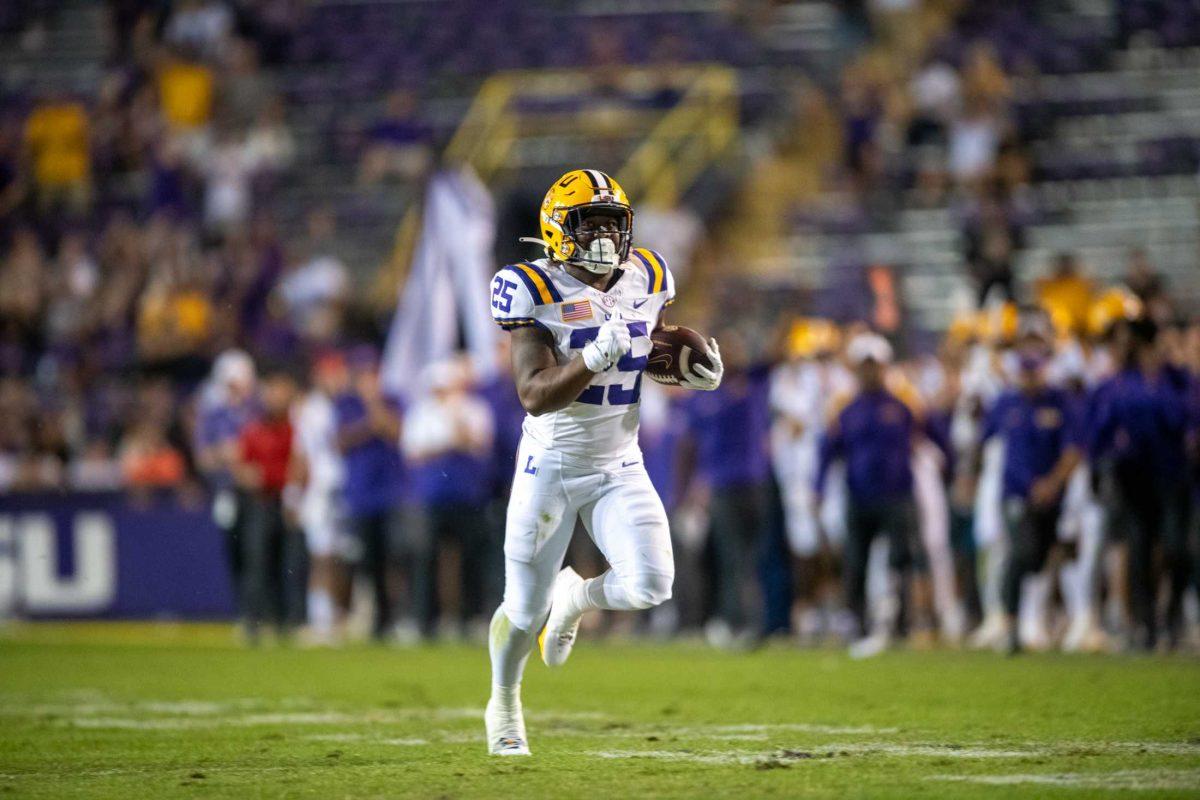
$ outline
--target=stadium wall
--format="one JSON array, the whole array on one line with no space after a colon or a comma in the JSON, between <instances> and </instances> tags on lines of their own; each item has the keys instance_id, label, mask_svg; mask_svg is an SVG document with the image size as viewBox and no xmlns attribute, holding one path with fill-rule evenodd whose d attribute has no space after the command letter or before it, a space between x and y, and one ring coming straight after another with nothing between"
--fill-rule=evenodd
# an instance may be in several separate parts
<instances>
[{"instance_id":1,"label":"stadium wall","mask_svg":"<svg viewBox=\"0 0 1200 800\"><path fill-rule=\"evenodd\" d=\"M174 497L135 501L121 493L7 495L0 498L0 618L13 615L28 618L185 619L229 618L233 615L234 600L222 534L204 507L184 507Z\"/></svg>"}]
</instances>

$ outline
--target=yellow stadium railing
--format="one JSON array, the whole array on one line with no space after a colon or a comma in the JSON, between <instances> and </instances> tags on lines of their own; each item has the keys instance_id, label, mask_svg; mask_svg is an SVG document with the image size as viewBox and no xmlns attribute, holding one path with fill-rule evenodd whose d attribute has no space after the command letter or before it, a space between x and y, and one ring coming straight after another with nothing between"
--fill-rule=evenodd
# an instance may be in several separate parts
<instances>
[{"instance_id":1,"label":"yellow stadium railing","mask_svg":"<svg viewBox=\"0 0 1200 800\"><path fill-rule=\"evenodd\" d=\"M444 153L446 164L469 166L486 183L492 181L501 169L522 169L518 146L523 139L556 132L563 133L582 143L609 138L616 129L636 141L616 176L631 198L648 204L669 205L691 186L704 170L725 152L738 134L738 88L735 70L715 63L682 66L634 68L603 76L605 83L631 91L669 90L678 94L679 100L669 109L648 111L615 106L606 113L572 108L562 111L521 109L520 101L583 97L599 75L585 70L522 70L497 73L484 81ZM390 302L407 269L419 230L419 208L415 205L406 213L399 226L391 254L380 271L372 295L380 303Z\"/></svg>"}]
</instances>

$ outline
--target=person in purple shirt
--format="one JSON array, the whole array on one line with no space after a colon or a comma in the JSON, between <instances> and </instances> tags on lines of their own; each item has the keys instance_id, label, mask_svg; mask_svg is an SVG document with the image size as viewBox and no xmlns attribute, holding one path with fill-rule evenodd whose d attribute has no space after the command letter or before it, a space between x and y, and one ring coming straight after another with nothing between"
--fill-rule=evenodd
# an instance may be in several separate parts
<instances>
[{"instance_id":1,"label":"person in purple shirt","mask_svg":"<svg viewBox=\"0 0 1200 800\"><path fill-rule=\"evenodd\" d=\"M1188 403L1192 380L1184 371L1165 365L1156 325L1147 318L1129 323L1129 347L1121 370L1098 389L1102 395L1094 410L1088 444L1092 459L1108 461L1116 491L1116 506L1128 524L1128 590L1135 630L1134 645L1153 650L1157 643L1156 587L1154 572L1154 550L1161 540L1170 587L1166 619L1169 646L1177 646L1182 634L1182 598L1189 579L1193 557L1189 547L1191 495L1188 479L1187 439L1194 428L1194 418Z\"/></svg>"},{"instance_id":2,"label":"person in purple shirt","mask_svg":"<svg viewBox=\"0 0 1200 800\"><path fill-rule=\"evenodd\" d=\"M719 646L752 643L762 635L760 614L762 603L754 575L765 517L767 480L770 474L768 447L770 416L768 399L770 364L749 366L744 343L735 331L726 331L721 338L727 375L717 391L692 393L683 404L687 435L682 438L677 459L677 488L673 498L682 505L687 502L693 474L698 472L709 491L709 539L714 562L715 602L714 615L706 630L710 642Z\"/></svg>"},{"instance_id":3,"label":"person in purple shirt","mask_svg":"<svg viewBox=\"0 0 1200 800\"><path fill-rule=\"evenodd\" d=\"M1081 442L1080 403L1066 391L1046 385L1045 370L1051 354L1050 344L1037 333L1029 332L1018 343L1019 375L1017 388L1001 394L987 414L981 433L981 443L998 435L1004 442L1004 463L1001 480L1003 512L1011 548L1001 587L1006 617L1006 651L1013 655L1021 650L1016 622L1024 577L1040 572L1056 539L1064 489L1082 454Z\"/></svg>"},{"instance_id":4,"label":"person in purple shirt","mask_svg":"<svg viewBox=\"0 0 1200 800\"><path fill-rule=\"evenodd\" d=\"M448 581L431 601L438 610L440 630L446 631L457 625L463 635L471 629L486 631L482 593L484 554L487 533L486 506L490 492L487 476L494 435L494 421L491 409L484 400L470 391L470 370L465 360L460 359L430 365L425 376L426 391L407 409L403 445L423 539L432 542L434 560L443 564L456 551L460 577L455 598ZM435 572L445 574L440 566Z\"/></svg>"},{"instance_id":5,"label":"person in purple shirt","mask_svg":"<svg viewBox=\"0 0 1200 800\"><path fill-rule=\"evenodd\" d=\"M478 387L477 392L490 407L494 422L493 445L489 462L487 483L490 493L487 515L488 521L487 539L482 555L484 607L493 608L501 602L504 582L503 547L506 519L506 511L514 473L517 450L522 436L522 428L526 413L520 402L512 375L509 337L505 336L497 342L497 369L493 376Z\"/></svg>"},{"instance_id":6,"label":"person in purple shirt","mask_svg":"<svg viewBox=\"0 0 1200 800\"><path fill-rule=\"evenodd\" d=\"M420 606L427 593L428 570L422 567L428 560L428 547L417 541L405 541L402 518L405 478L399 443L401 428L401 406L399 400L385 395L380 387L376 355L373 348L361 346L348 353L352 384L351 390L333 399L339 449L343 455L345 470L344 500L351 530L359 540L359 566L371 576L375 603L373 637L384 639L392 629L396 599L392 588L400 581L402 565L410 566L409 585L413 602L412 617L427 620L428 609Z\"/></svg>"},{"instance_id":7,"label":"person in purple shirt","mask_svg":"<svg viewBox=\"0 0 1200 800\"><path fill-rule=\"evenodd\" d=\"M914 415L907 405L885 387L885 369L892 360L892 349L887 340L875 333L860 333L847 345L847 357L856 372L858 392L829 425L821 442L815 488L818 508L830 466L837 460L845 461L848 498L844 577L848 607L856 619L859 640L851 652L870 656L886 645L897 630L900 618L880 620L872 636L873 626L866 607L866 577L871 545L881 532L888 536L891 591L896 597L890 608L900 609L908 570L921 552L915 516L911 465L914 437L918 432Z\"/></svg>"}]
</instances>

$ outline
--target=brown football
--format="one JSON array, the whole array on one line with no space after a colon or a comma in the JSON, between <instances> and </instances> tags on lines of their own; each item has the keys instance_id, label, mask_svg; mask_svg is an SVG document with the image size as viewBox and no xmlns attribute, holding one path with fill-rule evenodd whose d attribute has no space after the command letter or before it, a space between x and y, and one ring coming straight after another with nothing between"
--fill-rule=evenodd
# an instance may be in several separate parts
<instances>
[{"instance_id":1,"label":"brown football","mask_svg":"<svg viewBox=\"0 0 1200 800\"><path fill-rule=\"evenodd\" d=\"M645 369L645 374L657 383L669 385L679 384L683 379L685 371L689 370L692 365L699 364L711 369L713 365L706 355L707 345L706 340L697 332L687 327L674 325L665 325L657 328L651 333L652 347Z\"/></svg>"}]
</instances>

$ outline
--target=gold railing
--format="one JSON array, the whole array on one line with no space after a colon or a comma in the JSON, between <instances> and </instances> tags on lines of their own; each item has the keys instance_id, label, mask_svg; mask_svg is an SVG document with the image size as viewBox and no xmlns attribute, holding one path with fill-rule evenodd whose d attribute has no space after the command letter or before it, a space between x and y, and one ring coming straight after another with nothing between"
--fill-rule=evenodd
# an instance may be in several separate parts
<instances>
[{"instance_id":1,"label":"gold railing","mask_svg":"<svg viewBox=\"0 0 1200 800\"><path fill-rule=\"evenodd\" d=\"M616 176L635 203L669 205L690 187L708 165L721 156L738 135L738 92L736 71L723 65L702 64L664 68L629 68L609 81L632 91L649 88L678 91L679 101L669 109L648 118L646 112L614 109L618 126L625 122L632 131L646 131ZM470 166L486 184L503 168L521 168L513 159L517 143L532 130L554 130L556 114L562 129L578 137L600 140L611 134L612 124L598 125L590 135L587 126L579 124L580 110L524 112L516 105L522 98L568 98L586 94L596 75L584 70L518 70L495 74L484 81L446 149L446 163ZM381 269L372 294L380 303L390 302L406 272L419 232L419 204L414 204L401 220L390 257Z\"/></svg>"}]
</instances>

